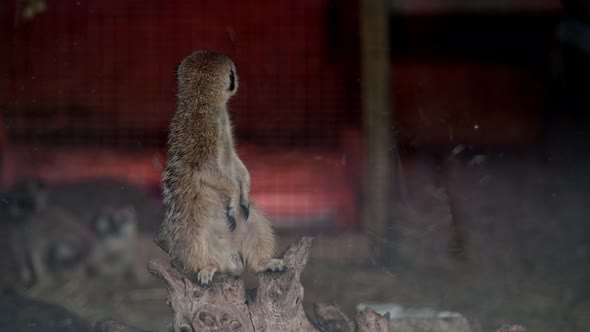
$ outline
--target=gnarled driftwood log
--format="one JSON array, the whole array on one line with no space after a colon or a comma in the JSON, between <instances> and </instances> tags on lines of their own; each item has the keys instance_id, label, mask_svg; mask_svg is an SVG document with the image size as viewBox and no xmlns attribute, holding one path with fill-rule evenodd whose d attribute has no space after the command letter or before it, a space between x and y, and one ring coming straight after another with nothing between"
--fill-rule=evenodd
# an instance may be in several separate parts
<instances>
[{"instance_id":1,"label":"gnarled driftwood log","mask_svg":"<svg viewBox=\"0 0 590 332\"><path fill-rule=\"evenodd\" d=\"M313 323L305 313L302 306L304 291L300 281L300 275L308 261L311 252L312 238L304 237L291 244L282 255L287 269L283 272L268 272L258 274L259 287L246 290L242 279L221 274L216 275L210 286L202 286L176 270L169 262L162 260L150 260L147 270L164 281L168 290L168 303L174 314L172 329L176 332L219 331L241 331L245 332L268 331L345 331L388 332L389 315L381 316L369 308L361 312L354 323L335 307L322 305L316 306L316 314L319 320L318 324ZM96 323L96 330L103 332L137 332L138 330L110 320L106 320ZM330 316L333 311L340 314ZM345 323L338 321L343 319Z\"/></svg>"}]
</instances>

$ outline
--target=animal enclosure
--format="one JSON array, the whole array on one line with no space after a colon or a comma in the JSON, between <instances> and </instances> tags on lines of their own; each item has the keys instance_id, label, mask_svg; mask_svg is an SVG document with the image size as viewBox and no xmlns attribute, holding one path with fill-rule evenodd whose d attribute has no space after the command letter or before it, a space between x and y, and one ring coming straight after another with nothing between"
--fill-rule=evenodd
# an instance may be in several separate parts
<instances>
[{"instance_id":1,"label":"animal enclosure","mask_svg":"<svg viewBox=\"0 0 590 332\"><path fill-rule=\"evenodd\" d=\"M164 288L145 269L148 259L168 257L151 240L165 216L161 179L168 161L166 151L170 123L177 107L177 64L191 52L207 48L227 55L235 62L240 88L228 104L238 154L251 175L251 198L276 228L279 253L301 235L316 237L309 264L300 277L305 290L303 309L312 314L314 302L337 303L350 318L366 303L410 315L430 310L459 312L470 320L472 331L492 331L504 323L519 323L535 331L584 331L590 328L590 263L589 203L588 94L590 11L583 0L437 1L304 0L218 1L11 0L0 2L0 180L5 269L3 302L34 306L9 292L65 307L89 326L108 317L147 330L164 330L171 321ZM253 288L258 278L244 275L246 288ZM0 331L8 318L0 316Z\"/></svg>"}]
</instances>

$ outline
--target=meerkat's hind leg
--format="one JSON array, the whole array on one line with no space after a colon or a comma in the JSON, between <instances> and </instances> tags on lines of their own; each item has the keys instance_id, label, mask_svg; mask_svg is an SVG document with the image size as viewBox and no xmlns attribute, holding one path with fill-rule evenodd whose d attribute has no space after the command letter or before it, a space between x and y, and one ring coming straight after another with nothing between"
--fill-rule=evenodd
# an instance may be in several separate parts
<instances>
[{"instance_id":1,"label":"meerkat's hind leg","mask_svg":"<svg viewBox=\"0 0 590 332\"><path fill-rule=\"evenodd\" d=\"M260 213L254 204L251 204L250 215L250 222L243 224L246 228L245 235L242 240L241 247L242 254L247 265L255 272L261 272L270 271L279 272L285 270L284 260L273 258L275 250L275 237L270 224L266 218Z\"/></svg>"},{"instance_id":2,"label":"meerkat's hind leg","mask_svg":"<svg viewBox=\"0 0 590 332\"><path fill-rule=\"evenodd\" d=\"M208 265L200 270L197 275L197 281L203 285L209 285L211 282L217 270L217 268L216 267L212 265Z\"/></svg>"},{"instance_id":3,"label":"meerkat's hind leg","mask_svg":"<svg viewBox=\"0 0 590 332\"><path fill-rule=\"evenodd\" d=\"M272 259L260 265L257 272L263 272L267 271L276 272L283 272L286 268L284 261L280 259Z\"/></svg>"},{"instance_id":4,"label":"meerkat's hind leg","mask_svg":"<svg viewBox=\"0 0 590 332\"><path fill-rule=\"evenodd\" d=\"M213 265L208 265L200 270L197 275L197 280L200 284L205 285L209 285L212 281L215 274L219 274L218 268ZM243 274L244 268L242 261L239 254L235 253L236 254L232 254L231 259L234 266L226 273L233 277L238 277Z\"/></svg>"}]
</instances>

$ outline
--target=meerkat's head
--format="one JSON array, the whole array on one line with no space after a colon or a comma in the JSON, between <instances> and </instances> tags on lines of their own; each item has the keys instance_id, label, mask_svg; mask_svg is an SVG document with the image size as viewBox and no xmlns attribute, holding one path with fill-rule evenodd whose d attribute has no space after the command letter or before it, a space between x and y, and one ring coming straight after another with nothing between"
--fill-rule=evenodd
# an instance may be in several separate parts
<instances>
[{"instance_id":1,"label":"meerkat's head","mask_svg":"<svg viewBox=\"0 0 590 332\"><path fill-rule=\"evenodd\" d=\"M42 180L34 178L28 178L18 182L10 188L7 192L0 194L0 210L2 213L4 218L14 219L14 220L28 217L37 213L45 208L47 204L48 194L45 184Z\"/></svg>"},{"instance_id":2,"label":"meerkat's head","mask_svg":"<svg viewBox=\"0 0 590 332\"><path fill-rule=\"evenodd\" d=\"M101 210L99 215L95 219L94 224L96 233L100 239L115 238L121 238L134 237L137 231L138 223L136 212L133 206L115 207L107 206Z\"/></svg>"},{"instance_id":3,"label":"meerkat's head","mask_svg":"<svg viewBox=\"0 0 590 332\"><path fill-rule=\"evenodd\" d=\"M200 50L194 52L182 60L182 62L177 66L176 73L178 84L178 96L180 100L187 99L200 104L224 104L235 94L238 88L238 77L234 62L226 55L211 51L205 50Z\"/></svg>"}]
</instances>

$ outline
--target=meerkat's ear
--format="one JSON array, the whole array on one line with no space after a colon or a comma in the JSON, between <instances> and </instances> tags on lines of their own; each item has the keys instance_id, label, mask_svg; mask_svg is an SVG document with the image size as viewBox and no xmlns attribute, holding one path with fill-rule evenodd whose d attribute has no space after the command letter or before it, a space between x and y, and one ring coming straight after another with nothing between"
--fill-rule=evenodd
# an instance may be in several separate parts
<instances>
[{"instance_id":1,"label":"meerkat's ear","mask_svg":"<svg viewBox=\"0 0 590 332\"><path fill-rule=\"evenodd\" d=\"M230 72L230 80L229 91L232 92L235 90L235 74L233 69L231 69Z\"/></svg>"}]
</instances>

